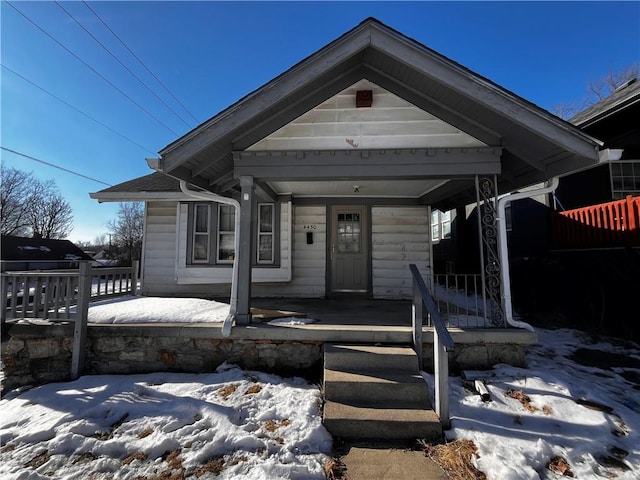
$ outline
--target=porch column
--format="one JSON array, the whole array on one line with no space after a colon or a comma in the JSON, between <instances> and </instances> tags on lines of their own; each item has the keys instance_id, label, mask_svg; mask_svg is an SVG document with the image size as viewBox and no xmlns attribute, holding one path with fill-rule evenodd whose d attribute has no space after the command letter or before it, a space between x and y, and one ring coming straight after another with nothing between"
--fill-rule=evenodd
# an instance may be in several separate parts
<instances>
[{"instance_id":1,"label":"porch column","mask_svg":"<svg viewBox=\"0 0 640 480\"><path fill-rule=\"evenodd\" d=\"M238 264L238 301L236 319L236 324L249 324L251 321L251 285L252 281L251 276L252 270L254 230L253 227L253 200L255 188L254 179L252 176L239 176L241 190L240 211L239 251L236 257Z\"/></svg>"},{"instance_id":2,"label":"porch column","mask_svg":"<svg viewBox=\"0 0 640 480\"><path fill-rule=\"evenodd\" d=\"M476 175L477 210L481 271L483 287L484 315L493 325L500 327L505 326L505 317L503 311L501 297L501 278L500 259L498 253L497 201L497 176L480 178Z\"/></svg>"}]
</instances>

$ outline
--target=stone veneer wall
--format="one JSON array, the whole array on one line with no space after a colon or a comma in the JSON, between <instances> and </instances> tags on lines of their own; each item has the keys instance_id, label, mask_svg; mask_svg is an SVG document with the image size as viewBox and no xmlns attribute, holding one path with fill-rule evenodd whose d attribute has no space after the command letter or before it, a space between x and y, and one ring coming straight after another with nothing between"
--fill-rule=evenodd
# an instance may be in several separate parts
<instances>
[{"instance_id":1,"label":"stone veneer wall","mask_svg":"<svg viewBox=\"0 0 640 480\"><path fill-rule=\"evenodd\" d=\"M321 377L323 342L314 340L231 339L207 338L200 329L181 328L171 335L161 329L157 331L142 328L137 336L131 328L88 328L85 374L130 374L163 371L197 373L212 372L224 361L237 364L244 368L290 375L299 375L319 382ZM17 325L10 330L10 339L2 344L3 373L1 389L2 395L18 387L70 380L72 327L61 325ZM472 343L467 338L464 343L458 342L454 351L449 353L450 371L455 373L465 369L486 369L498 363L522 366L525 362L525 345L479 341ZM433 345L425 342L423 350L423 367L425 371L433 372Z\"/></svg>"},{"instance_id":2,"label":"stone veneer wall","mask_svg":"<svg viewBox=\"0 0 640 480\"><path fill-rule=\"evenodd\" d=\"M87 355L85 362L85 374L124 374L147 373L161 371L197 373L213 372L224 361L237 364L244 368L279 373L285 375L298 375L313 379L320 379L322 356L322 342L306 341L252 340L198 338L179 336L141 336L119 335L112 330L107 336L99 329L88 328ZM34 326L30 328L21 328L18 333L12 331L9 341L3 342L1 355L3 364L2 395L13 389L28 385L35 385L70 380L72 336L72 328L63 326Z\"/></svg>"}]
</instances>

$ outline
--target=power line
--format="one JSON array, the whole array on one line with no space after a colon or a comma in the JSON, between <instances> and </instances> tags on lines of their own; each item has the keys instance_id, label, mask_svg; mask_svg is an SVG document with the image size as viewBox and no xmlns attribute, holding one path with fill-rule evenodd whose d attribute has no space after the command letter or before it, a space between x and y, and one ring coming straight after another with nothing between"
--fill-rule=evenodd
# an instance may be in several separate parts
<instances>
[{"instance_id":1,"label":"power line","mask_svg":"<svg viewBox=\"0 0 640 480\"><path fill-rule=\"evenodd\" d=\"M6 1L4 2L12 8L42 32L53 41L60 46L94 73L106 82L139 108L176 136L179 135L154 115L137 102L122 90L110 81L87 63L76 54L63 44L41 27L34 21L12 4L11 2Z\"/></svg>"},{"instance_id":2,"label":"power line","mask_svg":"<svg viewBox=\"0 0 640 480\"><path fill-rule=\"evenodd\" d=\"M114 36L131 54L147 71L184 110L191 116L196 123L201 123L191 112L165 85L129 47L109 26L87 2L83 0L83 3L98 19Z\"/></svg>"},{"instance_id":3,"label":"power line","mask_svg":"<svg viewBox=\"0 0 640 480\"><path fill-rule=\"evenodd\" d=\"M130 69L107 47L97 38L77 19L57 1L53 2L65 13L79 26L114 59L125 69L148 91L153 95L175 115L188 127L190 126L187 121L183 118L142 80Z\"/></svg>"},{"instance_id":4,"label":"power line","mask_svg":"<svg viewBox=\"0 0 640 480\"><path fill-rule=\"evenodd\" d=\"M0 149L1 149L14 154L46 165L66 172L101 184L111 187L112 185L102 181L85 175L66 168L34 157L11 149L0 145Z\"/></svg>"},{"instance_id":5,"label":"power line","mask_svg":"<svg viewBox=\"0 0 640 480\"><path fill-rule=\"evenodd\" d=\"M69 103L52 93L5 65L0 63L2 67L23 80L28 83L54 98L65 105L88 118L103 127L140 148L155 155L157 153L152 150L147 148L117 131Z\"/></svg>"}]
</instances>

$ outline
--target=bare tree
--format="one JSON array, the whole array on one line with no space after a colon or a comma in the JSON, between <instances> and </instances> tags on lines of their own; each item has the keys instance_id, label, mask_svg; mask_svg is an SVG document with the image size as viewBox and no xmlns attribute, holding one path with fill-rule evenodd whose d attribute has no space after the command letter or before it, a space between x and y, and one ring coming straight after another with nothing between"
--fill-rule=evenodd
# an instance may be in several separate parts
<instances>
[{"instance_id":1,"label":"bare tree","mask_svg":"<svg viewBox=\"0 0 640 480\"><path fill-rule=\"evenodd\" d=\"M0 190L0 229L2 234L21 236L30 236L48 238L65 238L71 230L73 218L71 206L60 194L54 180L43 181L36 179L32 174L11 167L1 169L2 184Z\"/></svg>"},{"instance_id":2,"label":"bare tree","mask_svg":"<svg viewBox=\"0 0 640 480\"><path fill-rule=\"evenodd\" d=\"M568 119L574 116L584 110L610 96L617 89L626 83L639 77L640 72L640 68L639 64L635 63L624 68L618 72L610 72L605 76L599 79L588 81L587 88L584 97L581 99L555 105L552 109L553 113L561 118Z\"/></svg>"},{"instance_id":3,"label":"bare tree","mask_svg":"<svg viewBox=\"0 0 640 480\"><path fill-rule=\"evenodd\" d=\"M70 205L60 194L57 187L53 181L50 180L45 182L37 182L38 186L33 193L29 216L30 214L30 225L33 237L57 239L66 238L72 229L73 225L73 213Z\"/></svg>"},{"instance_id":4,"label":"bare tree","mask_svg":"<svg viewBox=\"0 0 640 480\"><path fill-rule=\"evenodd\" d=\"M119 207L117 219L113 220L108 223L108 227L112 234L112 254L123 263L130 265L135 261L140 259L141 253L144 223L144 204L137 202L128 202L126 203L121 203Z\"/></svg>"},{"instance_id":5,"label":"bare tree","mask_svg":"<svg viewBox=\"0 0 640 480\"><path fill-rule=\"evenodd\" d=\"M36 180L33 178L32 174L10 167L11 168L1 168L0 203L0 233L7 235L25 235L29 233L29 224L28 205L32 198Z\"/></svg>"}]
</instances>

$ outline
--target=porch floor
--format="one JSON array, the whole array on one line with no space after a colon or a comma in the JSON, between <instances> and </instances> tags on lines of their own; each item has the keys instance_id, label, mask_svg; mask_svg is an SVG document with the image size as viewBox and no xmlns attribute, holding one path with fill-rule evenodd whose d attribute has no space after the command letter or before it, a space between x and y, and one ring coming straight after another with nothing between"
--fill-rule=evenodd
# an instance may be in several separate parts
<instances>
[{"instance_id":1,"label":"porch floor","mask_svg":"<svg viewBox=\"0 0 640 480\"><path fill-rule=\"evenodd\" d=\"M296 299L286 298L252 299L252 307L267 310L281 310L305 314L307 318L316 320L318 324L327 325L378 326L411 327L411 302L407 300L376 300L357 298L345 298L336 299Z\"/></svg>"}]
</instances>

